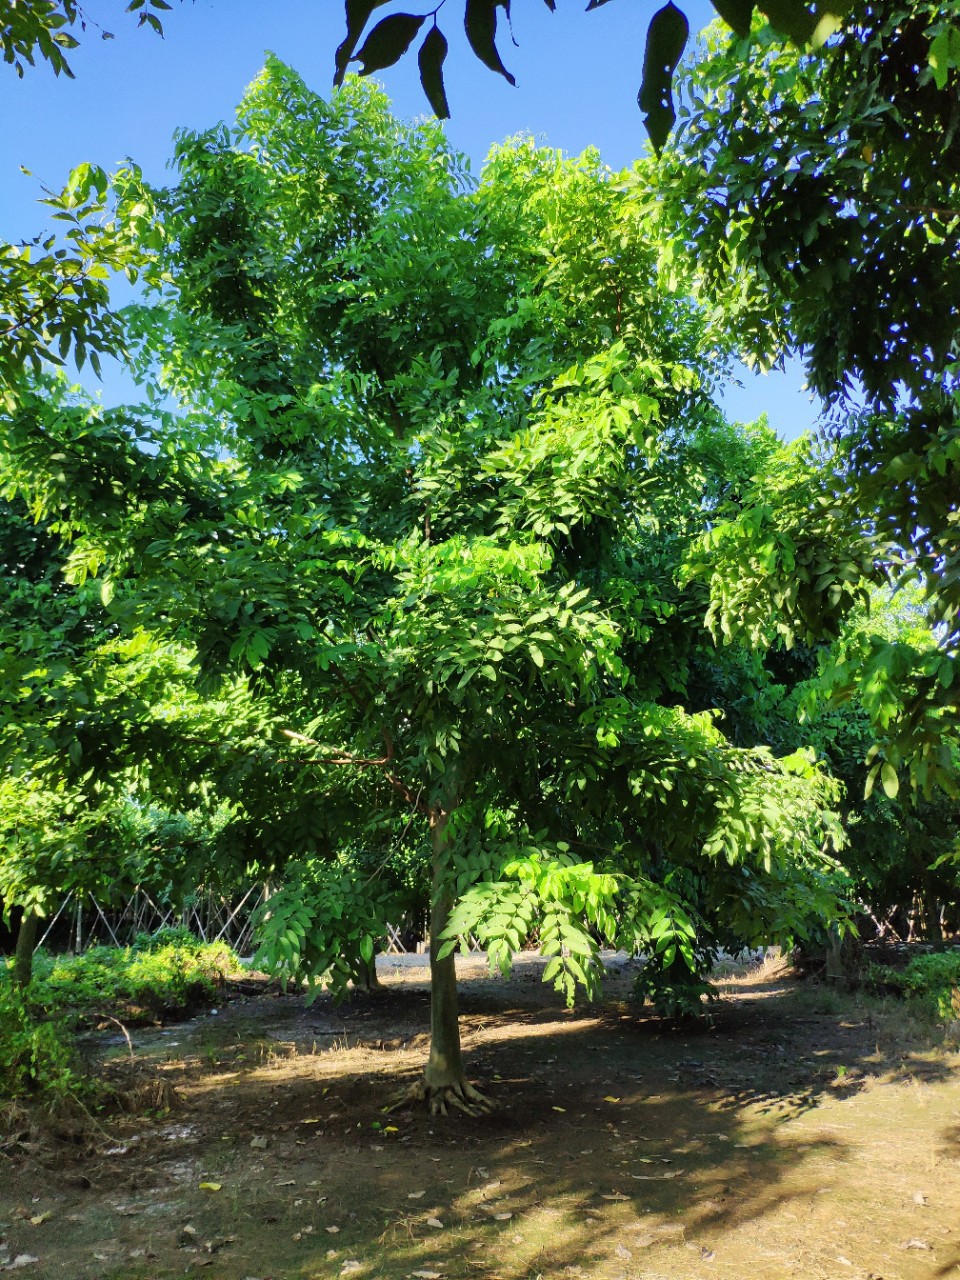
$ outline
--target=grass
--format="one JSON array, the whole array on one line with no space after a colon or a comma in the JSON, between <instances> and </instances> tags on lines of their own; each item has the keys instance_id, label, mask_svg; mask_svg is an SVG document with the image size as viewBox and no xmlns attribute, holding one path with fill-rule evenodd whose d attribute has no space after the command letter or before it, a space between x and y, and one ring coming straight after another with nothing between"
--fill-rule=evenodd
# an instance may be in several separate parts
<instances>
[{"instance_id":1,"label":"grass","mask_svg":"<svg viewBox=\"0 0 960 1280\"><path fill-rule=\"evenodd\" d=\"M204 944L184 930L165 930L155 935L140 935L129 948L96 947L76 956L55 956L40 950L35 956L32 982L22 991L13 986L12 965L0 966L0 1101L33 1096L47 1101L96 1095L96 1087L79 1069L74 1033L86 1022L104 1018L122 1023L152 1021L171 1016L179 1016L214 1003L227 977L241 973L240 960L225 943Z\"/></svg>"}]
</instances>

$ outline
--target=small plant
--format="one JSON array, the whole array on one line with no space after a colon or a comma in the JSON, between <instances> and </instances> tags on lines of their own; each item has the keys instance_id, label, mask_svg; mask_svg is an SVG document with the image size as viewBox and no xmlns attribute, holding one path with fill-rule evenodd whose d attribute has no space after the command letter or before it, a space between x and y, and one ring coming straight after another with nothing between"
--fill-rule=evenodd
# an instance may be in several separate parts
<instances>
[{"instance_id":1,"label":"small plant","mask_svg":"<svg viewBox=\"0 0 960 1280\"><path fill-rule=\"evenodd\" d=\"M241 971L240 961L226 944L206 944L182 930L165 930L157 935L140 935L130 948L96 947L78 956L54 956L40 950L35 957L32 982L22 991L13 984L11 971L0 962L0 1097L9 1099L38 1094L49 1098L76 1097L93 1090L76 1065L74 1030L86 1016L118 1014L127 1020L177 1012L214 1001L226 977Z\"/></svg>"},{"instance_id":2,"label":"small plant","mask_svg":"<svg viewBox=\"0 0 960 1280\"><path fill-rule=\"evenodd\" d=\"M76 1067L72 1036L63 1034L54 1022L37 1015L27 1004L18 989L7 980L0 983L0 1098L13 1099L40 1094L51 1101L72 1097L88 1090Z\"/></svg>"},{"instance_id":3,"label":"small plant","mask_svg":"<svg viewBox=\"0 0 960 1280\"><path fill-rule=\"evenodd\" d=\"M893 988L905 996L920 1003L933 1016L951 1021L960 1018L960 949L918 955L900 972L878 965L872 965L867 975L870 980L889 989Z\"/></svg>"},{"instance_id":4,"label":"small plant","mask_svg":"<svg viewBox=\"0 0 960 1280\"><path fill-rule=\"evenodd\" d=\"M701 969L691 970L683 963L675 963L665 968L653 960L646 963L634 980L633 994L642 1003L648 1001L658 1016L676 1021L693 1020L710 1023L711 1019L709 1005L720 997Z\"/></svg>"}]
</instances>

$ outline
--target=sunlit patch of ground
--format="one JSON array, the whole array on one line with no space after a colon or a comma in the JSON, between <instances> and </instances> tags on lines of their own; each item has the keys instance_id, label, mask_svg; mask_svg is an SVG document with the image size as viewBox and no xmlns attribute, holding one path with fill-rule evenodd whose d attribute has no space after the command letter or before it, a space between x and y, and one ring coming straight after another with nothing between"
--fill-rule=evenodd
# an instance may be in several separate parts
<instances>
[{"instance_id":1,"label":"sunlit patch of ground","mask_svg":"<svg viewBox=\"0 0 960 1280\"><path fill-rule=\"evenodd\" d=\"M384 1112L399 1087L415 1078L425 1057L428 994L423 966L386 964L383 992L341 1008L270 994L240 998L182 1027L133 1032L135 1061L118 1045L108 1071L174 1086L178 1101L170 1113L112 1118L79 1143L7 1144L0 1158L0 1264L28 1256L15 1273L38 1280L158 1280L196 1274L216 1280L318 1280L323 1277L543 1280L784 1280L934 1280L960 1274L960 1055L938 1046L936 1028L911 1025L904 1009L797 983L782 965L727 977L712 1031L678 1031L663 1027L629 1003L630 968L613 980L608 1002L570 1012L538 980L538 963L527 960L510 981L489 978L480 956L461 961L464 1042L472 1075L500 1105L493 1117L433 1119L422 1112Z\"/></svg>"}]
</instances>

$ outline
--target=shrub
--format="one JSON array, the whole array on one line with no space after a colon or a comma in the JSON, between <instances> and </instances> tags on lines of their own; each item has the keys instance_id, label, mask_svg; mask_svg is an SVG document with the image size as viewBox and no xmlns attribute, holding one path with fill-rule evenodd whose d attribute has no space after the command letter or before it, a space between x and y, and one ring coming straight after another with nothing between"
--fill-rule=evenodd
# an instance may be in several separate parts
<instances>
[{"instance_id":1,"label":"shrub","mask_svg":"<svg viewBox=\"0 0 960 1280\"><path fill-rule=\"evenodd\" d=\"M0 1098L14 1099L37 1093L50 1100L76 1096L87 1091L86 1082L76 1068L73 1035L64 1032L53 1022L37 1015L28 1005L17 988L8 981L0 981Z\"/></svg>"},{"instance_id":2,"label":"shrub","mask_svg":"<svg viewBox=\"0 0 960 1280\"><path fill-rule=\"evenodd\" d=\"M921 1003L929 1013L941 1019L953 1020L960 1018L960 949L943 952L922 954L914 957L902 971L898 972L879 966L872 966L869 975L872 980L887 987L893 987L905 996Z\"/></svg>"},{"instance_id":3,"label":"shrub","mask_svg":"<svg viewBox=\"0 0 960 1280\"><path fill-rule=\"evenodd\" d=\"M13 985L11 968L0 963L0 1097L11 1098L40 1093L47 1098L77 1096L93 1090L76 1065L74 1030L84 1016L96 1013L117 1014L128 1019L174 1012L213 1002L226 977L241 971L240 961L225 943L205 944L182 930L165 930L157 935L140 935L129 948L97 946L78 956L54 956L40 950L34 958L33 979L23 992Z\"/></svg>"}]
</instances>

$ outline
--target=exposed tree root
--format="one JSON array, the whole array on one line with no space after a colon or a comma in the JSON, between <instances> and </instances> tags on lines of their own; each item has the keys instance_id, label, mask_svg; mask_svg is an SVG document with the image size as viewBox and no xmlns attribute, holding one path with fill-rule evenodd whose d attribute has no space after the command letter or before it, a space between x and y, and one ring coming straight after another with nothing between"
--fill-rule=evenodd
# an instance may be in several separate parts
<instances>
[{"instance_id":1,"label":"exposed tree root","mask_svg":"<svg viewBox=\"0 0 960 1280\"><path fill-rule=\"evenodd\" d=\"M421 1104L427 1105L432 1115L445 1116L449 1114L448 1108L452 1107L470 1116L479 1116L494 1111L494 1103L468 1082L463 1080L444 1086L429 1085L425 1077L421 1077L418 1081L400 1093L386 1110L392 1112L403 1107Z\"/></svg>"}]
</instances>

